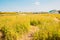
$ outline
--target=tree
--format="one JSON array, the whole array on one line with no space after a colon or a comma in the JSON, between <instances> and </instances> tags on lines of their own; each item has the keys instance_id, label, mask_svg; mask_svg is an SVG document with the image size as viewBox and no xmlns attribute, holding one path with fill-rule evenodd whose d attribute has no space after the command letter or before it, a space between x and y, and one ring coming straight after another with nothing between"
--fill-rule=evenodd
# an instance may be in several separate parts
<instances>
[{"instance_id":1,"label":"tree","mask_svg":"<svg viewBox=\"0 0 60 40\"><path fill-rule=\"evenodd\" d=\"M60 10L58 10L59 15L60 14Z\"/></svg>"}]
</instances>

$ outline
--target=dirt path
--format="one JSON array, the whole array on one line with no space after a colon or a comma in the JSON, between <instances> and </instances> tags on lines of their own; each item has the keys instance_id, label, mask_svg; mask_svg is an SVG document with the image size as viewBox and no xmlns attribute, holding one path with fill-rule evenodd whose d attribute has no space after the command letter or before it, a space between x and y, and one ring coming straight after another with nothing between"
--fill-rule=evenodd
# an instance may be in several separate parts
<instances>
[{"instance_id":1,"label":"dirt path","mask_svg":"<svg viewBox=\"0 0 60 40\"><path fill-rule=\"evenodd\" d=\"M35 26L31 26L30 30L26 35L22 35L22 38L19 40L32 40L33 36L32 35L37 31L39 31L39 28Z\"/></svg>"}]
</instances>

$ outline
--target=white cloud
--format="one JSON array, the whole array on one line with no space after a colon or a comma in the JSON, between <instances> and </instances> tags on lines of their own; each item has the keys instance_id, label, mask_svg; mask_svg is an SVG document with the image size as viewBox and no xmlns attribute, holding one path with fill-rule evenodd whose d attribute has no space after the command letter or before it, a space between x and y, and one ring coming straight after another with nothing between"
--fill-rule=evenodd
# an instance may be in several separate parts
<instances>
[{"instance_id":1,"label":"white cloud","mask_svg":"<svg viewBox=\"0 0 60 40\"><path fill-rule=\"evenodd\" d=\"M39 6L40 4L40 2L36 2L32 4Z\"/></svg>"}]
</instances>

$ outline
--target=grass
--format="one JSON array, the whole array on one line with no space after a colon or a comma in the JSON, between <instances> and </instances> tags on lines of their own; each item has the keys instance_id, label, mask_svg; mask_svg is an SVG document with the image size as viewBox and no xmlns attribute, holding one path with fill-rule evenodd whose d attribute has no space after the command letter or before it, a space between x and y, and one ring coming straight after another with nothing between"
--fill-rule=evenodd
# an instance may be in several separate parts
<instances>
[{"instance_id":1,"label":"grass","mask_svg":"<svg viewBox=\"0 0 60 40\"><path fill-rule=\"evenodd\" d=\"M4 38L3 36L4 40L19 40L17 39L22 37L21 36L29 32L30 29L31 31L30 26L35 26L39 28L39 31L38 31L33 34L33 36L32 40L60 40L60 14L25 14L27 15L17 14L14 15L10 14L12 15L8 14L10 15L4 14L6 15L1 16L3 15L0 15L0 31L1 29L4 33L5 37ZM32 29L32 31L33 31L33 30Z\"/></svg>"}]
</instances>

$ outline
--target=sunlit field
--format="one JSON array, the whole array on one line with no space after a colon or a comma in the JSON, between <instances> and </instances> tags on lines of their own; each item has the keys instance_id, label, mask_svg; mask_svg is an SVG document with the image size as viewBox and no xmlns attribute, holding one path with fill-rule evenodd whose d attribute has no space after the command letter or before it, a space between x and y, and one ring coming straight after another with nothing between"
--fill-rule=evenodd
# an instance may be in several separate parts
<instances>
[{"instance_id":1,"label":"sunlit field","mask_svg":"<svg viewBox=\"0 0 60 40\"><path fill-rule=\"evenodd\" d=\"M14 12L10 13L9 12L5 13L7 12L3 12L1 13L0 14L0 40L60 40L60 14L47 14L49 13L43 14L32 14L32 12L28 13L30 14L26 13L28 14L24 13L26 14L22 13L18 13Z\"/></svg>"}]
</instances>

